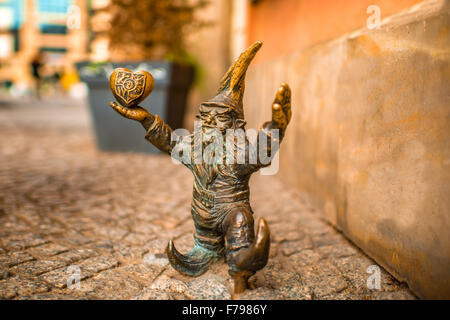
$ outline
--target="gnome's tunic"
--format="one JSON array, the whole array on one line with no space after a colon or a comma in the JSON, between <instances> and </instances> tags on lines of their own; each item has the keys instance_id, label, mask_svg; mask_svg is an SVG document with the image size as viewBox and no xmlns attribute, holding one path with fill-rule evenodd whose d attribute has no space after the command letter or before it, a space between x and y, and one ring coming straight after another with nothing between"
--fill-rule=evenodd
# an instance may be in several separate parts
<instances>
[{"instance_id":1,"label":"gnome's tunic","mask_svg":"<svg viewBox=\"0 0 450 320\"><path fill-rule=\"evenodd\" d=\"M194 176L193 193L191 212L196 229L195 238L196 244L213 251L221 255L224 248L224 231L222 227L224 219L235 210L240 210L253 214L249 200L249 181L251 174L270 163L262 164L259 160L254 164L228 164L224 161L220 164L207 164L203 161L196 164L193 140L193 134L187 139L177 142L189 141L191 153L189 160L182 163L190 169ZM162 151L178 157L171 152L176 144L177 138L173 136L172 129L160 118L156 116L153 125L149 128L145 137ZM253 226L244 227L237 231L236 238L232 245L241 247L250 245L254 237ZM262 137L268 139L264 150L269 158L278 150L271 150L272 142L281 142L271 137L270 132L263 127L259 132L257 141L258 145ZM245 145L246 160L249 159L249 153L258 150L251 147L246 138ZM278 147L279 143L274 145Z\"/></svg>"}]
</instances>

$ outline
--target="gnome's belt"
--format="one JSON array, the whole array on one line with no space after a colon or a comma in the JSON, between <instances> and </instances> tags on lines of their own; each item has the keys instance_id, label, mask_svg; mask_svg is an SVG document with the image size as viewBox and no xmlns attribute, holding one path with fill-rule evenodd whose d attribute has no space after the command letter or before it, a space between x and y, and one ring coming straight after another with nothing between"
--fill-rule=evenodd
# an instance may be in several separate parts
<instances>
[{"instance_id":1,"label":"gnome's belt","mask_svg":"<svg viewBox=\"0 0 450 320\"><path fill-rule=\"evenodd\" d=\"M205 190L200 191L195 189L193 191L193 197L202 203L205 207L210 208L214 207L215 205L219 205L223 203L230 203L247 200L249 199L249 190L237 191L231 194L223 195L218 195L213 192Z\"/></svg>"}]
</instances>

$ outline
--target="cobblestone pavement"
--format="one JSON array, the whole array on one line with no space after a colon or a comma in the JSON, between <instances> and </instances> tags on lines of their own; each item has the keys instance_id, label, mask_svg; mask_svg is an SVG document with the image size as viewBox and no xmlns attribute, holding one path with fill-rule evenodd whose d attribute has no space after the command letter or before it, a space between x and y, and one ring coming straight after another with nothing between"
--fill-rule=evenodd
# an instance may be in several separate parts
<instances>
[{"instance_id":1,"label":"cobblestone pavement","mask_svg":"<svg viewBox=\"0 0 450 320\"><path fill-rule=\"evenodd\" d=\"M164 252L169 239L173 239L180 251L185 252L193 246L193 223L190 216L190 204L193 179L190 172L181 166L175 166L167 156L99 152L95 148L85 106L53 105L45 106L41 103L33 107L0 105L0 295L1 299L230 299L232 288L225 263L221 261L214 264L208 272L196 279L180 275L169 266ZM285 189L277 177L255 175L252 179L252 204L256 217L266 217L273 235L269 264L251 279L252 289L239 296L240 299L416 299L406 286L398 282L381 268L381 290L368 290L366 283L368 278L367 267L376 264L320 218L304 196ZM70 284L78 275L81 280L79 286Z\"/></svg>"}]
</instances>

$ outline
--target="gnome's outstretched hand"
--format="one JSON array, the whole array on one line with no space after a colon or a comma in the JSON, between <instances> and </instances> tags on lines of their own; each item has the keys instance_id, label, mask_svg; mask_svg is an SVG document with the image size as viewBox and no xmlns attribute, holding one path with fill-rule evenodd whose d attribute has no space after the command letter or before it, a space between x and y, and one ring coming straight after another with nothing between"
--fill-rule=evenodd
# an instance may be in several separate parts
<instances>
[{"instance_id":1,"label":"gnome's outstretched hand","mask_svg":"<svg viewBox=\"0 0 450 320\"><path fill-rule=\"evenodd\" d=\"M272 120L271 125L272 129L279 129L284 132L291 119L292 114L291 107L291 90L287 84L283 83L278 90L275 97L274 101L272 105Z\"/></svg>"},{"instance_id":2,"label":"gnome's outstretched hand","mask_svg":"<svg viewBox=\"0 0 450 320\"><path fill-rule=\"evenodd\" d=\"M110 102L110 107L123 116L123 117L141 122L145 129L149 129L148 128L153 121L154 120L154 116L145 109L141 107L138 106L133 108L129 108L118 104L115 102Z\"/></svg>"}]
</instances>

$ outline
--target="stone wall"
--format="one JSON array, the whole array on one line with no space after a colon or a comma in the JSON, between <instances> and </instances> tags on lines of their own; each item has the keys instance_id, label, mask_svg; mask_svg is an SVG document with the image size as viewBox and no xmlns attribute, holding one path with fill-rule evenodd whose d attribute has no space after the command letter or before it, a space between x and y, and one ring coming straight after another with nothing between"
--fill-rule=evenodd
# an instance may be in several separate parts
<instances>
[{"instance_id":1,"label":"stone wall","mask_svg":"<svg viewBox=\"0 0 450 320\"><path fill-rule=\"evenodd\" d=\"M246 115L250 127L256 127L270 118L270 104L280 83L289 82L293 92L293 118L281 150L279 175L289 185L311 195L322 209L327 219L370 256L399 279L407 282L413 291L422 298L450 298L450 85L450 1L431 0L383 20L380 30L363 29L326 43L251 67L247 76Z\"/></svg>"},{"instance_id":2,"label":"stone wall","mask_svg":"<svg viewBox=\"0 0 450 320\"><path fill-rule=\"evenodd\" d=\"M378 6L381 19L389 16L423 1L422 0L304 0L263 0L254 5L249 6L248 28L248 41L251 43L262 39L266 46L255 58L255 62L268 60L297 50L301 50L309 47L338 37L345 33L361 28L366 25L367 21L372 14L367 14L367 9L371 6Z\"/></svg>"}]
</instances>

